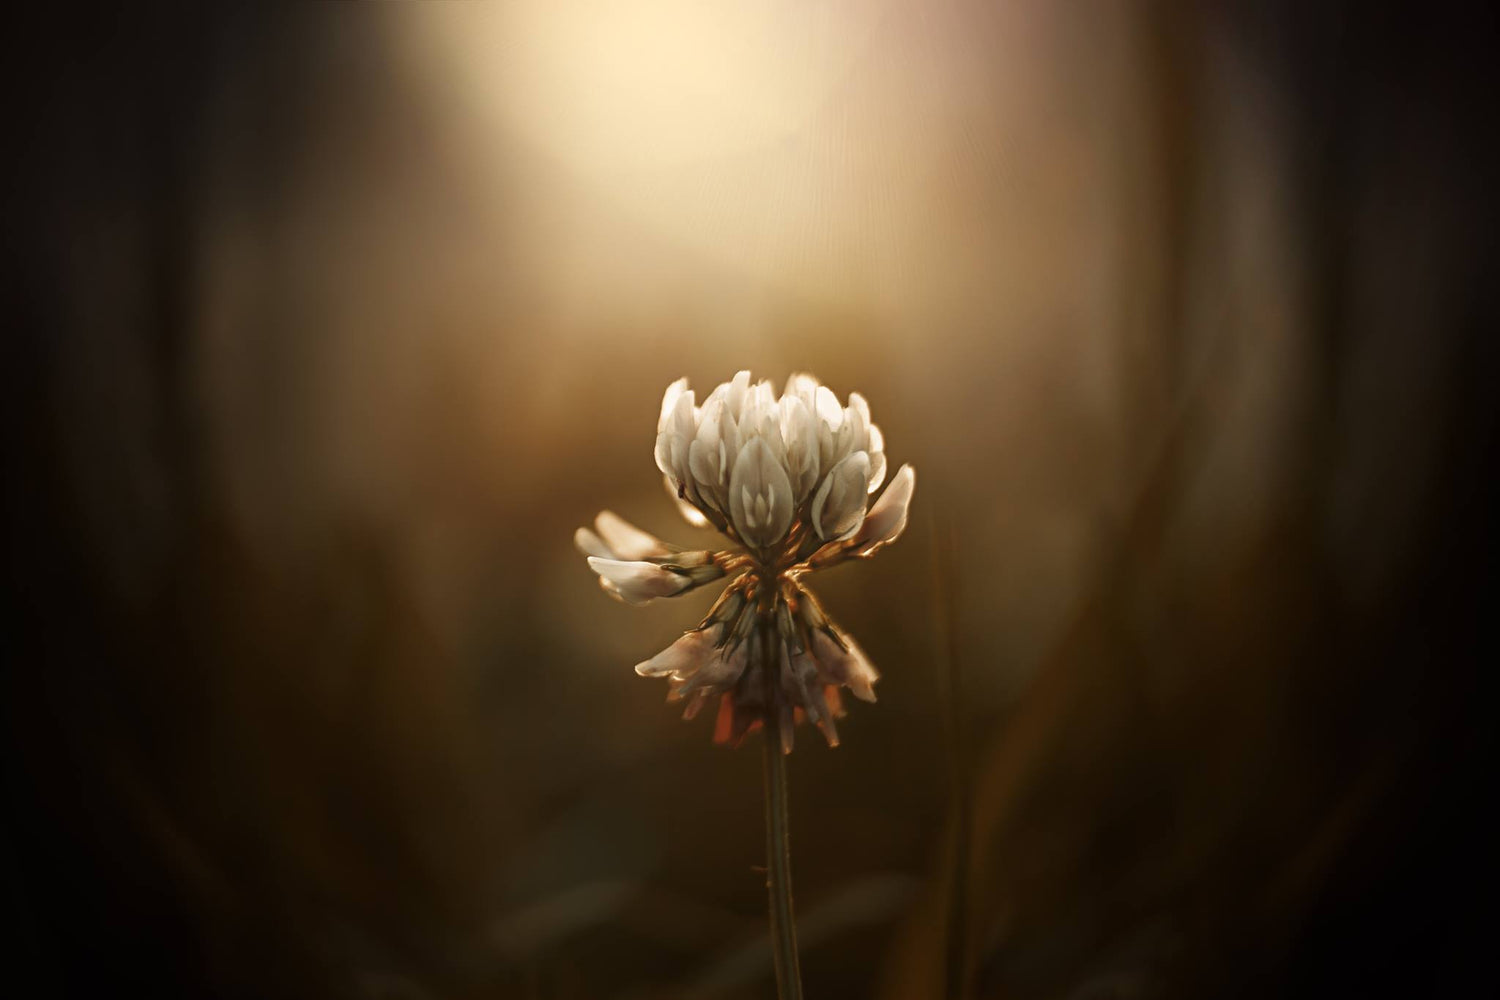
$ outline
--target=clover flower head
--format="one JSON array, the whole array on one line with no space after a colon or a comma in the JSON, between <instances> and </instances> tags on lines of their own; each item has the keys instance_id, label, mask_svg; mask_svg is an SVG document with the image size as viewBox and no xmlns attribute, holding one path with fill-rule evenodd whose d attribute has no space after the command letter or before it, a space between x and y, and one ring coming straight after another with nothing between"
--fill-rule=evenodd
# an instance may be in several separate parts
<instances>
[{"instance_id":1,"label":"clover flower head","mask_svg":"<svg viewBox=\"0 0 1500 1000\"><path fill-rule=\"evenodd\" d=\"M660 653L636 666L638 675L670 679L669 700L686 700L685 719L717 699L716 741L737 743L774 711L785 752L790 752L794 722L803 716L818 726L831 746L838 742L835 718L843 715L840 688L872 702L878 674L858 644L832 621L803 581L808 574L853 559L867 559L904 532L916 474L910 464L902 467L872 506L868 501L885 480L887 465L882 432L871 422L869 406L857 392L842 405L832 391L807 374L792 374L779 398L768 380L751 385L749 371L741 371L698 403L685 378L671 384L664 395L655 446L656 461L685 518L697 525L710 524L734 544L723 551L686 551L654 537L605 510L590 528L578 528L574 538L607 594L634 605L677 595L727 576L729 584L702 622Z\"/></svg>"}]
</instances>

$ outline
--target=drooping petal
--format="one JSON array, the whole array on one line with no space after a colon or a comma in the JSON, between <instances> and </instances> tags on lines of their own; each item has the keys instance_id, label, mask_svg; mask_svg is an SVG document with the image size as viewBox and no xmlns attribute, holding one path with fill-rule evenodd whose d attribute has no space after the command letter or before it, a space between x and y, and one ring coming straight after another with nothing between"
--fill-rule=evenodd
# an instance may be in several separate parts
<instances>
[{"instance_id":1,"label":"drooping petal","mask_svg":"<svg viewBox=\"0 0 1500 1000\"><path fill-rule=\"evenodd\" d=\"M703 690L728 690L736 683L747 665L750 643L740 644L732 650L722 649L712 650L698 662L696 669L689 671L679 671L681 684L673 690L674 695L681 697Z\"/></svg>"},{"instance_id":2,"label":"drooping petal","mask_svg":"<svg viewBox=\"0 0 1500 1000\"><path fill-rule=\"evenodd\" d=\"M608 509L600 512L595 521L595 530L610 552L603 557L619 560L634 561L668 556L674 551L673 547L658 538L631 524Z\"/></svg>"},{"instance_id":3,"label":"drooping petal","mask_svg":"<svg viewBox=\"0 0 1500 1000\"><path fill-rule=\"evenodd\" d=\"M814 527L820 538L831 540L849 537L859 530L864 519L870 466L868 454L860 450L843 459L829 471L813 500L811 512Z\"/></svg>"},{"instance_id":4,"label":"drooping petal","mask_svg":"<svg viewBox=\"0 0 1500 1000\"><path fill-rule=\"evenodd\" d=\"M873 686L880 676L862 650L850 636L840 632L839 637L844 645L844 649L823 629L812 632L810 652L817 661L823 675L831 681L848 687L855 696L866 702L874 702L876 698Z\"/></svg>"},{"instance_id":5,"label":"drooping petal","mask_svg":"<svg viewBox=\"0 0 1500 1000\"><path fill-rule=\"evenodd\" d=\"M715 624L707 628L688 631L669 646L648 660L636 665L634 670L639 676L654 677L668 676L683 677L690 676L711 656L716 655L715 644L723 626Z\"/></svg>"},{"instance_id":6,"label":"drooping petal","mask_svg":"<svg viewBox=\"0 0 1500 1000\"><path fill-rule=\"evenodd\" d=\"M644 604L656 598L674 596L693 586L691 577L676 573L652 562L616 560L591 556L587 560L589 565L599 576L605 589L627 603Z\"/></svg>"},{"instance_id":7,"label":"drooping petal","mask_svg":"<svg viewBox=\"0 0 1500 1000\"><path fill-rule=\"evenodd\" d=\"M850 555L863 558L870 556L884 546L893 542L904 532L907 523L909 507L914 490L915 470L910 464L905 464L897 472L886 489L871 507L860 530L849 546Z\"/></svg>"},{"instance_id":8,"label":"drooping petal","mask_svg":"<svg viewBox=\"0 0 1500 1000\"><path fill-rule=\"evenodd\" d=\"M731 475L729 487L730 514L736 530L747 544L758 547L769 547L784 537L790 525L793 513L792 490L789 477L766 441L758 436L749 440L741 450Z\"/></svg>"}]
</instances>

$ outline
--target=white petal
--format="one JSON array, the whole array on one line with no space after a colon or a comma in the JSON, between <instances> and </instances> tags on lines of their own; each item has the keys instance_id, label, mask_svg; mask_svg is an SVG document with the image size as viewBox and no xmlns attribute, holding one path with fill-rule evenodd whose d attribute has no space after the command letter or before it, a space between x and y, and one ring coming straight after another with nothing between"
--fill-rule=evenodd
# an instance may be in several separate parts
<instances>
[{"instance_id":1,"label":"white petal","mask_svg":"<svg viewBox=\"0 0 1500 1000\"><path fill-rule=\"evenodd\" d=\"M862 395L856 392L851 392L849 396L849 405L846 412L846 421L851 419L857 421L857 431L851 447L855 450L868 450L869 446L868 429L871 423L870 410L867 402Z\"/></svg>"},{"instance_id":2,"label":"white petal","mask_svg":"<svg viewBox=\"0 0 1500 1000\"><path fill-rule=\"evenodd\" d=\"M805 373L793 373L789 378L784 391L783 398L790 396L801 400L811 413L815 411L817 391L819 384L816 378Z\"/></svg>"},{"instance_id":3,"label":"white petal","mask_svg":"<svg viewBox=\"0 0 1500 1000\"><path fill-rule=\"evenodd\" d=\"M676 475L672 461L672 443L674 435L669 429L665 428L658 432L655 442L654 455L657 466L665 476L675 479Z\"/></svg>"},{"instance_id":4,"label":"white petal","mask_svg":"<svg viewBox=\"0 0 1500 1000\"><path fill-rule=\"evenodd\" d=\"M738 371L730 382L725 395L725 403L727 411L737 419L742 410L750 379L751 374L749 370Z\"/></svg>"},{"instance_id":5,"label":"white petal","mask_svg":"<svg viewBox=\"0 0 1500 1000\"><path fill-rule=\"evenodd\" d=\"M869 445L868 449L871 457L872 468L869 492L874 493L884 480L887 469L887 463L884 453L884 439L883 434L877 425L870 424L868 429Z\"/></svg>"},{"instance_id":6,"label":"white petal","mask_svg":"<svg viewBox=\"0 0 1500 1000\"><path fill-rule=\"evenodd\" d=\"M915 470L909 463L901 467L892 479L890 484L872 506L860 530L850 547L855 555L866 556L897 539L905 529L907 523L909 507L914 490Z\"/></svg>"},{"instance_id":7,"label":"white petal","mask_svg":"<svg viewBox=\"0 0 1500 1000\"><path fill-rule=\"evenodd\" d=\"M606 588L629 604L643 604L660 597L674 596L691 586L690 578L669 571L653 563L637 561L614 560L590 556L588 562L591 569L610 585Z\"/></svg>"},{"instance_id":8,"label":"white petal","mask_svg":"<svg viewBox=\"0 0 1500 1000\"><path fill-rule=\"evenodd\" d=\"M665 391L662 403L658 426L658 433L666 427L668 420L674 409L677 399L685 392L689 380L684 376L670 384Z\"/></svg>"},{"instance_id":9,"label":"white petal","mask_svg":"<svg viewBox=\"0 0 1500 1000\"><path fill-rule=\"evenodd\" d=\"M724 454L721 437L724 404L721 396L703 407L696 435L689 450L689 470L699 486L700 495L715 498L720 504L730 471L721 464Z\"/></svg>"},{"instance_id":10,"label":"white petal","mask_svg":"<svg viewBox=\"0 0 1500 1000\"><path fill-rule=\"evenodd\" d=\"M602 558L614 558L614 554L598 535L593 531L585 527L580 527L575 532L574 540L576 548L587 556L596 556Z\"/></svg>"},{"instance_id":11,"label":"white petal","mask_svg":"<svg viewBox=\"0 0 1500 1000\"><path fill-rule=\"evenodd\" d=\"M664 412L663 425L657 436L655 448L655 456L658 467L664 474L672 477L680 483L686 481L690 474L688 468L688 448L697 431L697 411L694 405L694 394L692 390L684 390L674 396L670 411Z\"/></svg>"},{"instance_id":12,"label":"white petal","mask_svg":"<svg viewBox=\"0 0 1500 1000\"><path fill-rule=\"evenodd\" d=\"M631 561L669 555L674 550L663 541L631 524L609 510L604 510L595 519L595 531L613 553L605 558Z\"/></svg>"},{"instance_id":13,"label":"white petal","mask_svg":"<svg viewBox=\"0 0 1500 1000\"><path fill-rule=\"evenodd\" d=\"M870 457L871 469L867 492L872 494L878 489L885 478L888 464L884 451L873 451L869 453Z\"/></svg>"},{"instance_id":14,"label":"white petal","mask_svg":"<svg viewBox=\"0 0 1500 1000\"><path fill-rule=\"evenodd\" d=\"M782 398L779 405L787 469L794 488L794 502L800 504L817 483L819 470L819 449L814 417L804 402L798 397L789 395Z\"/></svg>"},{"instance_id":15,"label":"white petal","mask_svg":"<svg viewBox=\"0 0 1500 1000\"><path fill-rule=\"evenodd\" d=\"M793 510L791 483L783 467L764 438L754 437L742 448L732 471L730 485L730 515L743 540L751 546L767 547L782 539L790 525Z\"/></svg>"},{"instance_id":16,"label":"white petal","mask_svg":"<svg viewBox=\"0 0 1500 1000\"><path fill-rule=\"evenodd\" d=\"M816 419L819 442L820 469L830 469L849 452L840 433L843 427L845 411L839 404L835 395L825 386L819 386L816 393Z\"/></svg>"},{"instance_id":17,"label":"white petal","mask_svg":"<svg viewBox=\"0 0 1500 1000\"><path fill-rule=\"evenodd\" d=\"M819 385L815 393L815 410L818 417L832 429L837 430L842 424L844 416L844 408L839 404L836 396L830 388Z\"/></svg>"},{"instance_id":18,"label":"white petal","mask_svg":"<svg viewBox=\"0 0 1500 1000\"><path fill-rule=\"evenodd\" d=\"M849 537L859 529L865 516L865 508L870 467L869 456L860 450L845 458L830 470L814 498L811 513L814 527L820 537L829 540Z\"/></svg>"}]
</instances>

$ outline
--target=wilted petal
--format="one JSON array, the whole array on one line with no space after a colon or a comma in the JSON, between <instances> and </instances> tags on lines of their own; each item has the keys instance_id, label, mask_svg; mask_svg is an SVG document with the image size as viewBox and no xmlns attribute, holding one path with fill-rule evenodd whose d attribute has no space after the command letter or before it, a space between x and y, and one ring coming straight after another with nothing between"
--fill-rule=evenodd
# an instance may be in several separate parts
<instances>
[{"instance_id":1,"label":"wilted petal","mask_svg":"<svg viewBox=\"0 0 1500 1000\"><path fill-rule=\"evenodd\" d=\"M644 604L656 598L674 596L693 586L693 581L687 576L676 573L650 562L618 560L589 556L588 564L606 584L606 589L629 604Z\"/></svg>"},{"instance_id":2,"label":"wilted petal","mask_svg":"<svg viewBox=\"0 0 1500 1000\"><path fill-rule=\"evenodd\" d=\"M672 675L682 677L690 676L711 656L716 656L715 643L723 626L715 624L707 628L688 631L672 644L650 659L634 666L635 672L641 676L655 677Z\"/></svg>"},{"instance_id":3,"label":"wilted petal","mask_svg":"<svg viewBox=\"0 0 1500 1000\"><path fill-rule=\"evenodd\" d=\"M908 512L914 489L915 471L911 464L905 464L893 477L890 484L871 507L861 528L849 548L852 555L863 557L872 554L880 548L896 540L906 528Z\"/></svg>"},{"instance_id":4,"label":"wilted petal","mask_svg":"<svg viewBox=\"0 0 1500 1000\"><path fill-rule=\"evenodd\" d=\"M679 697L705 690L728 690L736 683L747 665L750 648L750 642L741 643L726 655L726 649L711 650L699 661L694 669L686 671L678 671L675 676L683 682L672 692Z\"/></svg>"},{"instance_id":5,"label":"wilted petal","mask_svg":"<svg viewBox=\"0 0 1500 1000\"><path fill-rule=\"evenodd\" d=\"M845 648L841 648L825 630L819 630L812 633L811 652L825 676L831 681L848 687L856 697L868 702L874 702L876 698L873 686L880 676L857 643L848 635L839 633Z\"/></svg>"},{"instance_id":6,"label":"wilted petal","mask_svg":"<svg viewBox=\"0 0 1500 1000\"><path fill-rule=\"evenodd\" d=\"M748 545L767 548L784 537L790 525L793 512L791 483L785 470L763 438L756 437L749 440L739 455L730 478L729 493L730 514L741 537Z\"/></svg>"},{"instance_id":7,"label":"wilted petal","mask_svg":"<svg viewBox=\"0 0 1500 1000\"><path fill-rule=\"evenodd\" d=\"M608 547L611 554L604 554L605 558L628 561L633 561L668 556L674 551L672 547L658 538L631 524L609 510L604 510L595 519L595 529L598 536Z\"/></svg>"},{"instance_id":8,"label":"wilted petal","mask_svg":"<svg viewBox=\"0 0 1500 1000\"><path fill-rule=\"evenodd\" d=\"M860 450L845 458L830 470L814 498L811 513L814 527L820 538L832 540L848 537L859 529L864 518L870 467L869 456Z\"/></svg>"}]
</instances>

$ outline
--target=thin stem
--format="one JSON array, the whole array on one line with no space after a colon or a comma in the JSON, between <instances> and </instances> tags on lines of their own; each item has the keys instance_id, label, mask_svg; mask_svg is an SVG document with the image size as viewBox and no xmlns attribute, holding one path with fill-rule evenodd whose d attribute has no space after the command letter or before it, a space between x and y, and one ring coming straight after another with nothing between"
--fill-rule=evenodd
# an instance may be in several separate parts
<instances>
[{"instance_id":1,"label":"thin stem","mask_svg":"<svg viewBox=\"0 0 1500 1000\"><path fill-rule=\"evenodd\" d=\"M762 621L762 643L766 698L763 747L767 843L767 881L771 938L778 997L782 1000L801 1000L802 995L791 882L787 779L782 743L779 636L773 619Z\"/></svg>"},{"instance_id":2,"label":"thin stem","mask_svg":"<svg viewBox=\"0 0 1500 1000\"><path fill-rule=\"evenodd\" d=\"M945 997L949 1000L962 1000L967 994L967 884L973 820L963 714L964 699L955 614L957 581L954 553L956 547L952 522L932 523L934 566L934 592L942 668L935 672L939 682L949 772L953 830L948 878L948 902L945 935Z\"/></svg>"}]
</instances>

